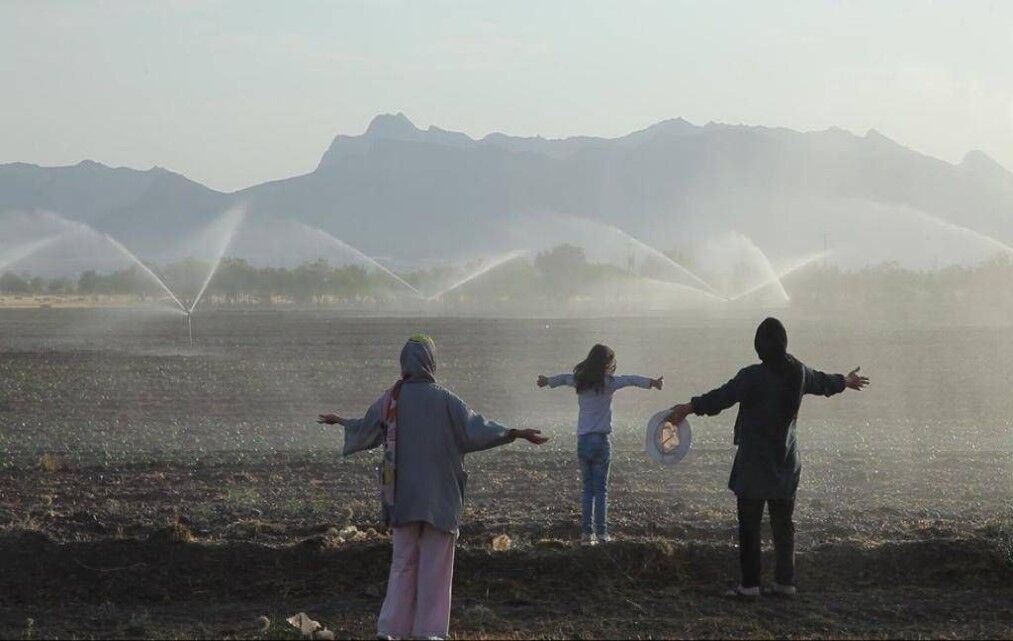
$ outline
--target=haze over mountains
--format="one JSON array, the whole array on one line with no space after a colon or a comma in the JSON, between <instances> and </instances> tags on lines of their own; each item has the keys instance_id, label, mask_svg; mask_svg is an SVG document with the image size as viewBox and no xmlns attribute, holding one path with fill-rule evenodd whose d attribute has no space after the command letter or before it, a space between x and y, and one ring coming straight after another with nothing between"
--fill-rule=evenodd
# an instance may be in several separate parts
<instances>
[{"instance_id":1,"label":"haze over mountains","mask_svg":"<svg viewBox=\"0 0 1013 641\"><path fill-rule=\"evenodd\" d=\"M803 133L786 129L716 124L697 126L681 119L667 120L617 139L583 137L555 140L491 134L479 140L435 127L418 129L402 114L377 116L361 136L337 135L313 172L222 194L161 167L144 171L109 167L90 161L67 167L42 167L19 163L0 165L0 212L50 211L93 226L124 241L144 256L157 260L233 206L246 206L250 225L291 218L322 229L375 256L390 257L397 264L472 256L515 248L536 249L577 236L592 244L597 226L580 224L581 217L616 226L658 248L704 253L710 242L731 234L743 234L777 262L831 248L837 261L852 266L892 259L917 266L979 260L1013 240L1013 175L981 152L971 152L956 166L902 147L874 130L860 136L838 129ZM601 243L617 242L605 233Z\"/></svg>"}]
</instances>

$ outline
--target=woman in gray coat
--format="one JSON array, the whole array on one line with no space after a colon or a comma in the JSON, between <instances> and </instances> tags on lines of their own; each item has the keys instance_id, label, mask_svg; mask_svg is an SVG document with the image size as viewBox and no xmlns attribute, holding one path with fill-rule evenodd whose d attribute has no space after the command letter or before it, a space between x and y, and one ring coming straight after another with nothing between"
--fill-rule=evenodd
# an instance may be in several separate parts
<instances>
[{"instance_id":1,"label":"woman in gray coat","mask_svg":"<svg viewBox=\"0 0 1013 641\"><path fill-rule=\"evenodd\" d=\"M753 344L762 363L743 368L725 385L674 407L668 420L676 425L690 414L715 415L737 403L739 408L734 430L734 442L738 447L728 486L737 496L742 581L730 594L734 596L755 597L760 595L761 551L761 524L765 506L769 508L776 558L774 593L789 596L794 594L794 524L792 518L801 469L796 436L796 421L802 398L806 394L832 396L849 388L861 391L870 380L858 374L860 367L846 375L825 373L809 368L787 352L787 335L784 326L776 318L767 318L758 327Z\"/></svg>"},{"instance_id":2,"label":"woman in gray coat","mask_svg":"<svg viewBox=\"0 0 1013 641\"><path fill-rule=\"evenodd\" d=\"M421 335L410 338L400 353L402 378L371 405L362 419L345 419L332 414L320 415L319 423L342 425L345 429L344 456L384 445L383 465L379 471L380 492L386 520L392 529L393 557L387 591L378 622L379 637L420 638L444 637L448 634L455 544L462 512L467 475L463 464L464 454L500 446L521 438L539 446L548 440L536 430L513 430L488 420L471 410L461 399L435 382L435 345L431 338Z\"/></svg>"}]
</instances>

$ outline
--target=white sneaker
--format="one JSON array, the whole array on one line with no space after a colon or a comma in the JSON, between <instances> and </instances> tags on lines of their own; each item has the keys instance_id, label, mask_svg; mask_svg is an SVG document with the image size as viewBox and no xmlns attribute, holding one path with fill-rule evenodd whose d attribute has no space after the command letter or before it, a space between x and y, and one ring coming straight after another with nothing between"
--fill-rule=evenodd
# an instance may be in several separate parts
<instances>
[{"instance_id":1,"label":"white sneaker","mask_svg":"<svg viewBox=\"0 0 1013 641\"><path fill-rule=\"evenodd\" d=\"M581 546L595 546L599 543L597 537L593 534L583 534L581 537Z\"/></svg>"},{"instance_id":2,"label":"white sneaker","mask_svg":"<svg viewBox=\"0 0 1013 641\"><path fill-rule=\"evenodd\" d=\"M795 585L782 585L775 582L772 586L771 591L774 595L785 597L794 597L797 592Z\"/></svg>"},{"instance_id":3,"label":"white sneaker","mask_svg":"<svg viewBox=\"0 0 1013 641\"><path fill-rule=\"evenodd\" d=\"M608 534L604 534L606 535L601 535L598 539L600 543L605 544L611 543L613 540L612 536Z\"/></svg>"},{"instance_id":4,"label":"white sneaker","mask_svg":"<svg viewBox=\"0 0 1013 641\"><path fill-rule=\"evenodd\" d=\"M729 590L725 593L725 597L745 599L750 600L760 598L760 588L757 586L748 588L738 585L736 587Z\"/></svg>"}]
</instances>

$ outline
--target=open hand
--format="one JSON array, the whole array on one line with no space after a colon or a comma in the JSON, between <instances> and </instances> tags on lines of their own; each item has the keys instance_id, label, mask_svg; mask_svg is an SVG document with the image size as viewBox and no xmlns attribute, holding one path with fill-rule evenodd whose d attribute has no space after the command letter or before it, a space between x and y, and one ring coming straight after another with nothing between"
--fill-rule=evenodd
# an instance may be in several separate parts
<instances>
[{"instance_id":1,"label":"open hand","mask_svg":"<svg viewBox=\"0 0 1013 641\"><path fill-rule=\"evenodd\" d=\"M333 425L337 424L344 425L346 420L334 414L320 414L317 420L317 424L322 424Z\"/></svg>"},{"instance_id":2,"label":"open hand","mask_svg":"<svg viewBox=\"0 0 1013 641\"><path fill-rule=\"evenodd\" d=\"M546 387L549 383L549 379L543 375L539 375L536 382L537 386L541 388Z\"/></svg>"},{"instance_id":3,"label":"open hand","mask_svg":"<svg viewBox=\"0 0 1013 641\"><path fill-rule=\"evenodd\" d=\"M516 439L520 439L525 440L535 445L541 445L549 441L549 438L545 436L538 430L532 429L516 429L512 431L512 436Z\"/></svg>"},{"instance_id":4,"label":"open hand","mask_svg":"<svg viewBox=\"0 0 1013 641\"><path fill-rule=\"evenodd\" d=\"M651 380L651 387L658 390L662 390L664 382L664 377L663 375Z\"/></svg>"},{"instance_id":5,"label":"open hand","mask_svg":"<svg viewBox=\"0 0 1013 641\"><path fill-rule=\"evenodd\" d=\"M861 368L859 366L852 371L845 377L846 387L857 391L861 391L866 386L870 383L869 378L859 374Z\"/></svg>"}]
</instances>

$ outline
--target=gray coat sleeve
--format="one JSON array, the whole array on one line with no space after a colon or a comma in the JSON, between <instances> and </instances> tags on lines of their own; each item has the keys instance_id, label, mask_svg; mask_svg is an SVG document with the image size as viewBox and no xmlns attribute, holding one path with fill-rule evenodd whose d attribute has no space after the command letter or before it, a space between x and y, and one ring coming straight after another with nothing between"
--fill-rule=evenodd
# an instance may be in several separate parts
<instances>
[{"instance_id":1,"label":"gray coat sleeve","mask_svg":"<svg viewBox=\"0 0 1013 641\"><path fill-rule=\"evenodd\" d=\"M381 445L383 441L382 413L383 395L370 406L363 418L349 420L344 429L344 442L343 455L347 456L357 452L372 449Z\"/></svg>"},{"instance_id":2,"label":"gray coat sleeve","mask_svg":"<svg viewBox=\"0 0 1013 641\"><path fill-rule=\"evenodd\" d=\"M463 453L469 453L489 449L512 442L508 428L492 421L486 419L469 408L463 401L453 394L448 393L447 398L449 418L457 441Z\"/></svg>"},{"instance_id":3,"label":"gray coat sleeve","mask_svg":"<svg viewBox=\"0 0 1013 641\"><path fill-rule=\"evenodd\" d=\"M805 372L805 385L804 394L820 395L829 397L844 391L846 387L845 377L840 374L828 374L806 367Z\"/></svg>"}]
</instances>

